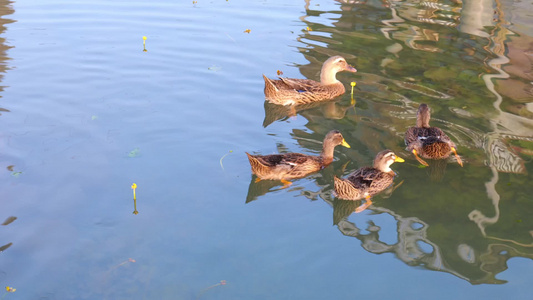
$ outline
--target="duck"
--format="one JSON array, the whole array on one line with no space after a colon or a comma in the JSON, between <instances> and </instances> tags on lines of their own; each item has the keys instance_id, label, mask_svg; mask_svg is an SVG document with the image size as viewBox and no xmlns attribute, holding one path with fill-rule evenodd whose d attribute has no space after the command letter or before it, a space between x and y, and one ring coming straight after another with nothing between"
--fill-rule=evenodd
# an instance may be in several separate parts
<instances>
[{"instance_id":1,"label":"duck","mask_svg":"<svg viewBox=\"0 0 533 300\"><path fill-rule=\"evenodd\" d=\"M344 179L334 176L334 186L335 196L341 199L354 201L365 199L365 203L354 210L358 213L363 211L372 204L371 197L381 192L391 185L395 176L394 171L389 167L396 162L405 162L403 158L397 156L393 151L387 149L378 153L375 158L373 163L373 167L363 167L356 170L349 175Z\"/></svg>"},{"instance_id":2,"label":"duck","mask_svg":"<svg viewBox=\"0 0 533 300\"><path fill-rule=\"evenodd\" d=\"M351 147L345 140L339 130L332 130L324 138L322 151L320 155L316 156L299 153L272 154L270 155L252 155L246 152L251 166L252 173L258 177L256 181L265 180L280 180L286 188L292 184L289 180L304 177L309 174L320 170L326 167L333 162L333 156L334 148L339 145L349 148Z\"/></svg>"},{"instance_id":3,"label":"duck","mask_svg":"<svg viewBox=\"0 0 533 300\"><path fill-rule=\"evenodd\" d=\"M285 106L290 105L297 105L306 104L314 102L332 99L340 95L345 93L345 88L343 84L336 79L336 74L341 71L358 72L355 68L349 65L342 56L332 56L323 63L320 75L320 82L308 79L296 79L279 77L279 80L270 79L263 74L265 85L264 92L266 101L271 103Z\"/></svg>"},{"instance_id":4,"label":"duck","mask_svg":"<svg viewBox=\"0 0 533 300\"><path fill-rule=\"evenodd\" d=\"M416 159L423 165L430 166L421 157L428 159L447 159L452 151L457 159L458 164L462 167L463 163L456 150L456 145L439 127L430 127L429 122L431 117L429 105L422 103L418 108L416 126L408 128L405 134L405 139L406 149L414 154Z\"/></svg>"}]
</instances>

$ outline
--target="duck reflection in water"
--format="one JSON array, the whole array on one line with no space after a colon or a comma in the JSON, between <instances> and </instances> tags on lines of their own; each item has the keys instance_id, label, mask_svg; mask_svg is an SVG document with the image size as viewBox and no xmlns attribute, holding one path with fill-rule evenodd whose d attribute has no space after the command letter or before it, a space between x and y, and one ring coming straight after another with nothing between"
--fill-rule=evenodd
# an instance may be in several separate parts
<instances>
[{"instance_id":1,"label":"duck reflection in water","mask_svg":"<svg viewBox=\"0 0 533 300\"><path fill-rule=\"evenodd\" d=\"M366 200L364 204L356 208L354 212L358 213L363 211L372 204L371 197L381 192L392 185L395 175L395 174L390 167L394 162L404 162L404 160L396 155L393 151L387 149L382 151L377 154L372 167L363 167L353 172L345 179L334 178L335 196L341 199L354 201L364 199Z\"/></svg>"},{"instance_id":2,"label":"duck reflection in water","mask_svg":"<svg viewBox=\"0 0 533 300\"><path fill-rule=\"evenodd\" d=\"M445 160L428 160L427 162L428 166L418 165L420 167L425 169L431 181L436 182L441 182L444 178L444 174L446 173L447 161Z\"/></svg>"},{"instance_id":3,"label":"duck reflection in water","mask_svg":"<svg viewBox=\"0 0 533 300\"><path fill-rule=\"evenodd\" d=\"M349 105L341 105L339 101L332 100L328 101L318 102L301 105L283 106L270 103L266 101L264 102L265 117L263 122L263 126L265 128L274 122L280 120L285 120L290 117L296 117L296 114L301 111L310 110L315 108L320 109L323 116L328 119L339 120L344 118L348 110L349 110L355 106L355 100Z\"/></svg>"}]
</instances>

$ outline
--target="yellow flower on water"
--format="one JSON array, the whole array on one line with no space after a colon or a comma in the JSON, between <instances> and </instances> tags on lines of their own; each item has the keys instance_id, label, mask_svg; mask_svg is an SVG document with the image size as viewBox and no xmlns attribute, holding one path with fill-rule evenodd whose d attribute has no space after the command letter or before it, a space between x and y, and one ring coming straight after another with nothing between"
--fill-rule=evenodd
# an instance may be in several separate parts
<instances>
[{"instance_id":1,"label":"yellow flower on water","mask_svg":"<svg viewBox=\"0 0 533 300\"><path fill-rule=\"evenodd\" d=\"M250 33L251 31L251 29L247 29L243 32L246 33Z\"/></svg>"},{"instance_id":2,"label":"yellow flower on water","mask_svg":"<svg viewBox=\"0 0 533 300\"><path fill-rule=\"evenodd\" d=\"M146 36L141 37L143 38L143 52L147 52L146 46L146 42L147 38Z\"/></svg>"},{"instance_id":3,"label":"yellow flower on water","mask_svg":"<svg viewBox=\"0 0 533 300\"><path fill-rule=\"evenodd\" d=\"M16 291L16 288L11 287L7 286L6 285L6 290L7 292L11 292L11 293Z\"/></svg>"},{"instance_id":4,"label":"yellow flower on water","mask_svg":"<svg viewBox=\"0 0 533 300\"><path fill-rule=\"evenodd\" d=\"M280 76L278 75L283 75L283 72L279 70L277 70L277 75Z\"/></svg>"},{"instance_id":5,"label":"yellow flower on water","mask_svg":"<svg viewBox=\"0 0 533 300\"><path fill-rule=\"evenodd\" d=\"M133 197L135 201L136 199L136 192L135 192L137 187L136 183L133 183L131 187L133 190Z\"/></svg>"},{"instance_id":6,"label":"yellow flower on water","mask_svg":"<svg viewBox=\"0 0 533 300\"><path fill-rule=\"evenodd\" d=\"M309 27L306 27L307 32L308 31L312 31L313 30Z\"/></svg>"},{"instance_id":7,"label":"yellow flower on water","mask_svg":"<svg viewBox=\"0 0 533 300\"><path fill-rule=\"evenodd\" d=\"M350 83L351 87L351 104L354 105L355 105L355 101L353 97L354 89L355 85L356 87L356 82L352 82Z\"/></svg>"}]
</instances>

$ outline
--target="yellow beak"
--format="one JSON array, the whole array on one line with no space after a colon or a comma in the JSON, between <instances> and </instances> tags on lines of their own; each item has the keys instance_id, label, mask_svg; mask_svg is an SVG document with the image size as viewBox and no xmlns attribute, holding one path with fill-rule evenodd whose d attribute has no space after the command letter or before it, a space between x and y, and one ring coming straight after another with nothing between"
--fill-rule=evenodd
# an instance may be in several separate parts
<instances>
[{"instance_id":1,"label":"yellow beak","mask_svg":"<svg viewBox=\"0 0 533 300\"><path fill-rule=\"evenodd\" d=\"M343 138L341 145L348 148L352 148L351 147Z\"/></svg>"},{"instance_id":2,"label":"yellow beak","mask_svg":"<svg viewBox=\"0 0 533 300\"><path fill-rule=\"evenodd\" d=\"M400 157L396 157L395 160L395 162L405 162L405 160Z\"/></svg>"}]
</instances>

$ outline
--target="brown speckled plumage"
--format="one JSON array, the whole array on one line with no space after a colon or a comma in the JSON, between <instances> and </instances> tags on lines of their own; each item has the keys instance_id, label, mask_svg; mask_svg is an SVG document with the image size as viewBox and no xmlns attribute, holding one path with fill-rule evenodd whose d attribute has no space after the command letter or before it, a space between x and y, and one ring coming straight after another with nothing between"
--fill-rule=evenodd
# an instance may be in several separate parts
<instances>
[{"instance_id":1,"label":"brown speckled plumage","mask_svg":"<svg viewBox=\"0 0 533 300\"><path fill-rule=\"evenodd\" d=\"M430 108L425 104L420 104L417 115L417 121L416 126L408 128L405 134L405 141L407 148L407 150L414 153L416 158L423 164L427 165L427 163L417 157L417 154L424 158L431 159L443 159L448 158L451 152L455 152L456 146L446 134L439 127L432 127L429 125L430 117ZM462 162L457 154L458 164L462 165Z\"/></svg>"},{"instance_id":2,"label":"brown speckled plumage","mask_svg":"<svg viewBox=\"0 0 533 300\"><path fill-rule=\"evenodd\" d=\"M321 70L321 82L308 79L303 79L279 78L279 80L270 79L263 75L265 83L265 99L269 102L280 105L299 105L319 101L332 99L344 93L345 89L344 85L336 79L336 74L341 71L356 72L356 69L350 66L342 56L333 56L324 63Z\"/></svg>"},{"instance_id":3,"label":"brown speckled plumage","mask_svg":"<svg viewBox=\"0 0 533 300\"><path fill-rule=\"evenodd\" d=\"M359 200L365 198L369 199L369 198L382 191L392 184L395 174L390 168L390 165L395 162L403 162L404 160L398 157L390 150L384 150L377 154L372 167L363 167L353 172L345 179L334 177L334 187L337 198L348 200Z\"/></svg>"},{"instance_id":4,"label":"brown speckled plumage","mask_svg":"<svg viewBox=\"0 0 533 300\"><path fill-rule=\"evenodd\" d=\"M322 153L318 156L309 155L298 153L275 154L269 155L252 155L246 152L253 172L259 179L280 180L286 180L303 177L313 172L315 172L329 165L333 160L333 154L334 148L338 145L342 145L349 148L350 147L345 141L341 133L336 130L328 132L324 140Z\"/></svg>"}]
</instances>

